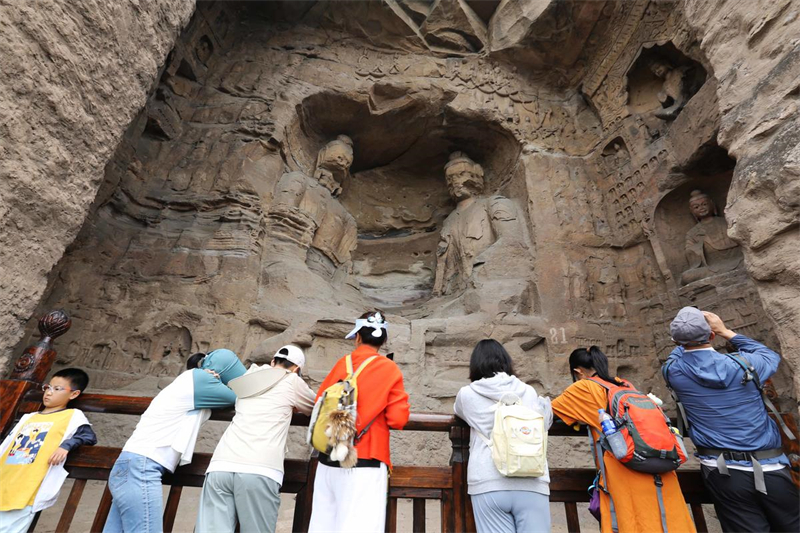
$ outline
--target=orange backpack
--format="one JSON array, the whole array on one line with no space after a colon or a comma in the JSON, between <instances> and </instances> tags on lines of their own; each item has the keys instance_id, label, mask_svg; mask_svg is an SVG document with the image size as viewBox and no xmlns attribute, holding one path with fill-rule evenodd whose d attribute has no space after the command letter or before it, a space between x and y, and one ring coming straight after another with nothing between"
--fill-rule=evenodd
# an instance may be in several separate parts
<instances>
[{"instance_id":1,"label":"orange backpack","mask_svg":"<svg viewBox=\"0 0 800 533\"><path fill-rule=\"evenodd\" d=\"M613 418L627 445L627 454L619 460L624 465L632 470L654 474L665 473L676 469L688 459L679 434L671 426L669 419L650 397L636 389L628 382L622 380L623 386L594 377L589 379L607 390L608 400L608 414ZM600 442L604 449L611 450L605 443L605 438L601 436Z\"/></svg>"}]
</instances>

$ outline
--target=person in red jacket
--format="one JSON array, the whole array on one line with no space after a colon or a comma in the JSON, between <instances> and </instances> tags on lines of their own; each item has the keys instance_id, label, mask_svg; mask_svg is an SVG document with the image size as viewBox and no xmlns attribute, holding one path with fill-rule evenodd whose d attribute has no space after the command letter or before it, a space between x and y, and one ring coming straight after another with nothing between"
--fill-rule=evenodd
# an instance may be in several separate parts
<instances>
[{"instance_id":1,"label":"person in red jacket","mask_svg":"<svg viewBox=\"0 0 800 533\"><path fill-rule=\"evenodd\" d=\"M402 373L394 362L385 357L378 357L366 366L357 378L358 394L357 403L356 434L368 428L356 445L358 461L354 468L342 468L322 452L316 474L309 532L383 532L385 527L385 514L389 472L392 467L390 455L390 429L403 429L409 418L409 397L404 388ZM365 314L356 320L355 327L345 338L355 340L355 349L351 355L354 369L358 369L363 362L378 353L378 349L386 342L388 324L380 312L374 311ZM334 366L320 387L317 400L327 388L347 376L345 357L342 357Z\"/></svg>"}]
</instances>

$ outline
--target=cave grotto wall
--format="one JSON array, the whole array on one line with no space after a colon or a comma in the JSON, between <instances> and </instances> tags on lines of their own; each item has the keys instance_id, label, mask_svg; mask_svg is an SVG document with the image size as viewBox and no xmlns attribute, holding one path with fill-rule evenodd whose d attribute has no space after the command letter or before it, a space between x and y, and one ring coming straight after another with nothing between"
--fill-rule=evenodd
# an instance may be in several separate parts
<instances>
[{"instance_id":1,"label":"cave grotto wall","mask_svg":"<svg viewBox=\"0 0 800 533\"><path fill-rule=\"evenodd\" d=\"M6 362L46 289L48 276L80 229L103 178L103 170L133 117L140 111L177 36L195 10L193 0L147 1L131 3L89 1L13 2L0 5L0 34L5 47L0 63L0 245L0 359Z\"/></svg>"},{"instance_id":2,"label":"cave grotto wall","mask_svg":"<svg viewBox=\"0 0 800 533\"><path fill-rule=\"evenodd\" d=\"M392 330L391 350L404 372L415 410L448 410L465 377L471 347L489 335L505 343L525 380L554 395L568 384L566 357L574 346L595 343L608 353L618 371L648 389L663 390L656 369L671 347L666 328L677 309L691 303L719 312L732 326L777 348L797 340L793 302L779 297L795 280L784 255L791 244L792 204L760 210L777 178L749 193L749 207L762 217L781 213L783 225L769 225L778 236L755 248L775 255L768 265L785 265L769 275L753 270L754 251L737 230L754 225L737 217L737 180L747 156L725 131L742 131L737 120L725 116L738 110L755 90L751 81L738 88L723 75L730 53L716 66L698 20L714 13L678 3L624 2L504 3L492 14L468 10L464 2L436 4L438 9L459 7L454 12L419 11L419 3L351 4L332 12L326 2L298 6L202 3L164 66L158 86L125 135L110 163L81 233L50 277L50 289L38 308L65 307L73 316L74 328L59 341L60 363L89 368L95 388L152 393L179 372L190 352L225 345L250 360L263 361L279 346L291 341L309 349L310 379L317 382L351 344L343 339L352 318L366 306L388 307ZM465 289L434 295L438 241L456 204L448 196L443 170L451 151L462 151L484 167L487 195L510 198L521 239L491 246ZM314 175L318 152L340 133L353 139L353 162L336 203L352 215L359 239L350 256L339 263L312 246L307 252L278 238L293 218L275 207L283 178ZM683 240L695 223L687 208L694 188L705 190L725 213L743 247L750 278L743 262L688 282ZM668 82L649 73L654 60L664 61L685 80L683 109L666 119L658 97ZM769 49L757 69L791 67L789 48ZM782 396L789 400L791 372L785 367L775 381ZM760 182L758 168L773 171L772 160L762 153L748 179ZM785 109L775 115L778 131L794 131ZM778 84L790 106L797 88ZM755 287L774 302L766 314ZM532 9L521 28L517 9ZM743 48L738 68L754 59ZM751 134L769 152L763 132ZM790 159L781 175L792 175Z\"/></svg>"},{"instance_id":3,"label":"cave grotto wall","mask_svg":"<svg viewBox=\"0 0 800 533\"><path fill-rule=\"evenodd\" d=\"M719 82L717 91L721 113L719 141L737 160L725 212L730 222L730 236L742 245L748 273L757 286L764 308L775 326L785 360L794 371L794 391L800 389L800 374L796 370L800 363L800 229L800 100L800 6L790 0L753 2L736 6L722 1L707 2L690 0L685 2L686 18L696 33L703 53L712 67Z\"/></svg>"}]
</instances>

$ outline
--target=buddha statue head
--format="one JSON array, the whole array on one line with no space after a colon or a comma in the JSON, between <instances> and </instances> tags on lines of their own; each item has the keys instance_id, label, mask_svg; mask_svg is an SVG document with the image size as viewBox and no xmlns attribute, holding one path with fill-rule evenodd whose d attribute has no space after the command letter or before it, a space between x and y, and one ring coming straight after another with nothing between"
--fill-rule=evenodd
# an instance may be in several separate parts
<instances>
[{"instance_id":1,"label":"buddha statue head","mask_svg":"<svg viewBox=\"0 0 800 533\"><path fill-rule=\"evenodd\" d=\"M316 163L315 174L315 178L323 185L329 189L335 197L341 192L341 183L348 173L353 161L353 142L351 138L345 135L340 135L335 139L328 143L319 151Z\"/></svg>"},{"instance_id":2,"label":"buddha statue head","mask_svg":"<svg viewBox=\"0 0 800 533\"><path fill-rule=\"evenodd\" d=\"M649 65L650 71L657 77L662 79L666 77L667 75L672 69L671 65L665 61L659 58L655 58L651 60Z\"/></svg>"},{"instance_id":3,"label":"buddha statue head","mask_svg":"<svg viewBox=\"0 0 800 533\"><path fill-rule=\"evenodd\" d=\"M452 153L448 162L445 166L445 175L450 193L453 198L458 201L477 196L483 193L484 187L484 172L482 167L462 152L458 151Z\"/></svg>"},{"instance_id":4,"label":"buddha statue head","mask_svg":"<svg viewBox=\"0 0 800 533\"><path fill-rule=\"evenodd\" d=\"M717 209L715 204L709 195L699 190L693 190L690 195L689 204L690 211L697 222L699 222L707 218L714 217L718 215Z\"/></svg>"}]
</instances>

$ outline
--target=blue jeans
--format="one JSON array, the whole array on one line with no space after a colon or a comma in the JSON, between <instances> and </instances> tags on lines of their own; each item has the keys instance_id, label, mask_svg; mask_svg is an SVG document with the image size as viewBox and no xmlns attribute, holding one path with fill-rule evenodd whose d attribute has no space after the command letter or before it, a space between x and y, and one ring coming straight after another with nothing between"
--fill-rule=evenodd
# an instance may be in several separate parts
<instances>
[{"instance_id":1,"label":"blue jeans","mask_svg":"<svg viewBox=\"0 0 800 533\"><path fill-rule=\"evenodd\" d=\"M123 451L116 461L110 473L108 486L113 498L112 505L102 533L159 533L163 532L162 517L163 498L162 493L162 476L167 470L155 461L141 455Z\"/></svg>"}]
</instances>

